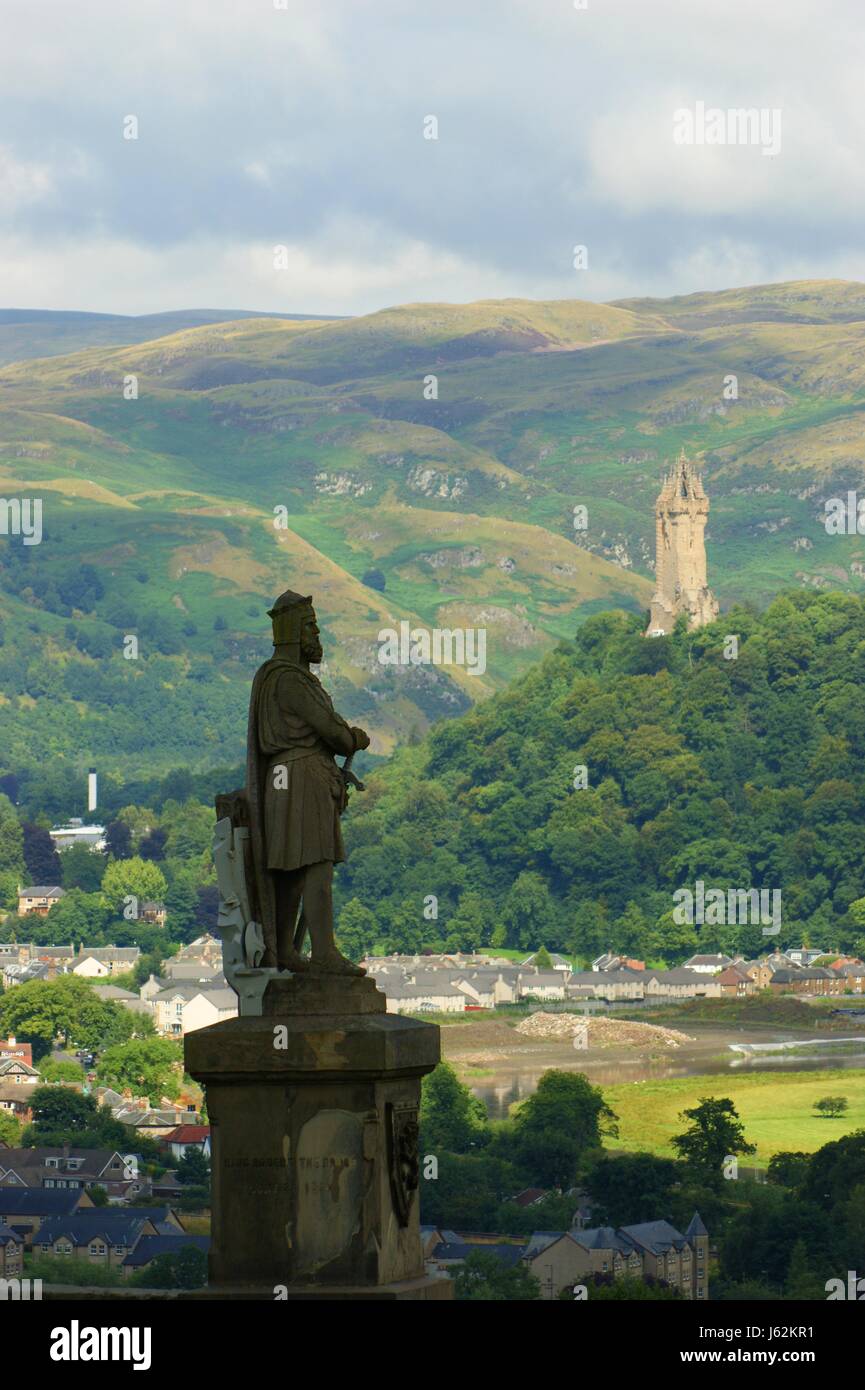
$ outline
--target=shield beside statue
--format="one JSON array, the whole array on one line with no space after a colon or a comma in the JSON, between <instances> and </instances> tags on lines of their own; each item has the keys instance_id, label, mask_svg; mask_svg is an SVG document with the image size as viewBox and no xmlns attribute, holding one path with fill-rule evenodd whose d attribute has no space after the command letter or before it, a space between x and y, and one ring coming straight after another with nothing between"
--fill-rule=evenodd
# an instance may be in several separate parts
<instances>
[{"instance_id":1,"label":"shield beside statue","mask_svg":"<svg viewBox=\"0 0 865 1390\"><path fill-rule=\"evenodd\" d=\"M257 914L246 798L244 792L234 792L216 797L217 822L215 829L213 850L219 894L217 926L223 945L223 969L229 985L238 994L240 1014L261 1015L264 990L277 971L260 967L265 951L263 931Z\"/></svg>"},{"instance_id":2,"label":"shield beside statue","mask_svg":"<svg viewBox=\"0 0 865 1390\"><path fill-rule=\"evenodd\" d=\"M408 1225L412 1199L419 1186L419 1156L418 1151L419 1129L417 1106L409 1103L389 1103L386 1107L386 1121L388 1162L393 1203L400 1225Z\"/></svg>"}]
</instances>

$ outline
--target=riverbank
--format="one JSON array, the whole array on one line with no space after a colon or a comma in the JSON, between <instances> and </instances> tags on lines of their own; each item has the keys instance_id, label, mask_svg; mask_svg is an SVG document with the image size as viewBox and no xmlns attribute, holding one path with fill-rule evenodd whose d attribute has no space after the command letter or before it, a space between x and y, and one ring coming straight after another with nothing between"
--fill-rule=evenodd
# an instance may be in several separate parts
<instances>
[{"instance_id":1,"label":"riverbank","mask_svg":"<svg viewBox=\"0 0 865 1390\"><path fill-rule=\"evenodd\" d=\"M816 1010L789 1000L796 1005L795 1019L810 1021L810 1027L786 1028L761 1020L719 1026L672 1009L664 1012L663 1020L690 1037L674 1048L655 1040L634 1044L576 1047L573 1040L549 1040L529 1037L517 1031L517 1026L527 1015L521 1011L461 1015L452 1026L442 1026L442 1056L482 1101L492 1119L506 1118L512 1105L532 1095L542 1074L552 1068L585 1073L594 1084L608 1086L699 1078L740 1077L759 1072L772 1075L781 1087L787 1074L813 1073L818 1084L830 1074L865 1069L865 1029L861 1034L844 1019L838 1028L819 1025L828 1021ZM661 1023L660 1011L640 1014L640 1022ZM809 1047L786 1051L781 1045L793 1042L808 1042ZM778 1044L778 1051L764 1051L764 1044Z\"/></svg>"},{"instance_id":2,"label":"riverbank","mask_svg":"<svg viewBox=\"0 0 865 1390\"><path fill-rule=\"evenodd\" d=\"M699 998L642 1009L638 1012L625 1010L623 1015L651 1022L672 1022L686 1031L689 1022L713 1023L719 1026L813 1029L821 1033L831 1033L843 1030L865 1031L865 1015L857 1017L857 1010L865 1010L865 998L854 996L838 996L816 997L808 1000L764 992L757 995L738 998Z\"/></svg>"}]
</instances>

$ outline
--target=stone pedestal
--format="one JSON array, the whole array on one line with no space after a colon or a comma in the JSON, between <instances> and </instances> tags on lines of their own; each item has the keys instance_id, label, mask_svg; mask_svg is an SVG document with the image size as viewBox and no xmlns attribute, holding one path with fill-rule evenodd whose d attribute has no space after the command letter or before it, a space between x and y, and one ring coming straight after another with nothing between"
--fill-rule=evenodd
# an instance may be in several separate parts
<instances>
[{"instance_id":1,"label":"stone pedestal","mask_svg":"<svg viewBox=\"0 0 865 1390\"><path fill-rule=\"evenodd\" d=\"M241 1017L195 1031L185 1038L186 1070L205 1087L212 1134L213 1219L209 1274L212 1290L258 1292L267 1298L421 1298L450 1296L450 1282L425 1279L419 1229L417 1122L421 1079L440 1059L438 1027L387 1013L385 998L368 978L277 977L266 988L261 1016Z\"/></svg>"}]
</instances>

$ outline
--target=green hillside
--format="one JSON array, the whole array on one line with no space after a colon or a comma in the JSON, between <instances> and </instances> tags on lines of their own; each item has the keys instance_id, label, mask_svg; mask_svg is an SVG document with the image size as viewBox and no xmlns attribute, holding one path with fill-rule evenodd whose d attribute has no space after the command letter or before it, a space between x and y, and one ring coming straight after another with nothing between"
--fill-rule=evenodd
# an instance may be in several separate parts
<instances>
[{"instance_id":1,"label":"green hillside","mask_svg":"<svg viewBox=\"0 0 865 1390\"><path fill-rule=\"evenodd\" d=\"M701 631L645 640L638 621L625 613L600 614L507 690L459 719L442 724L419 746L403 749L370 782L347 820L348 861L340 870L341 938L354 950L474 949L491 946L528 951L539 945L588 960L607 948L635 958L679 964L696 951L754 954L807 941L824 949L862 952L865 939L865 598L794 591L777 599L760 616L742 606ZM760 921L676 919L674 892L702 881L708 890L765 889L765 917ZM732 629L740 639L737 659L724 657L724 634ZM423 912L433 898L436 916Z\"/></svg>"},{"instance_id":2,"label":"green hillside","mask_svg":"<svg viewBox=\"0 0 865 1390\"><path fill-rule=\"evenodd\" d=\"M347 715L371 728L377 756L502 688L603 608L643 613L652 590L653 502L665 463L683 446L701 460L711 504L707 541L711 584L725 606L744 599L763 607L781 588L864 590L865 537L826 535L822 503L860 484L863 472L860 413L865 405L865 288L833 280L614 304L504 300L464 305L408 304L350 320L239 316L222 323L152 315L150 341L111 338L140 331L145 321L73 314L68 325L0 313L0 359L10 344L22 359L0 367L0 493L43 499L44 539L39 547L0 537L0 730L6 767L19 771L47 750L79 773L95 756L126 778L187 763L200 768L238 761L249 676L269 649L264 608L287 585L315 594L325 630L326 677ZM378 663L378 632L405 619L424 626L486 628L487 672L473 677L458 668L388 668ZM41 333L47 356L30 360L27 343L2 338L7 333ZM81 329L92 345L64 355L60 333ZM123 638L139 637L139 659L124 659ZM588 529L574 531L574 507L588 507ZM736 375L738 399L724 399L724 382Z\"/></svg>"}]
</instances>

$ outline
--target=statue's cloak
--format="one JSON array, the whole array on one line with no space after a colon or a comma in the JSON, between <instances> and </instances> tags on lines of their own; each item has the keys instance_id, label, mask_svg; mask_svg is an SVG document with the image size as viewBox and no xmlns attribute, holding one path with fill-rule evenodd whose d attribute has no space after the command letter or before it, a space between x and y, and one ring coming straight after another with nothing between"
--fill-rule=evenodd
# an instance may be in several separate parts
<instances>
[{"instance_id":1,"label":"statue's cloak","mask_svg":"<svg viewBox=\"0 0 865 1390\"><path fill-rule=\"evenodd\" d=\"M320 681L306 667L285 657L275 655L259 669L254 679L250 699L247 744L247 796L255 893L266 949L264 965L276 965L276 919L274 870L291 871L324 860L338 862L345 859L339 821L345 802L344 782L334 760L335 753L352 754L356 744L350 727L336 712Z\"/></svg>"}]
</instances>

